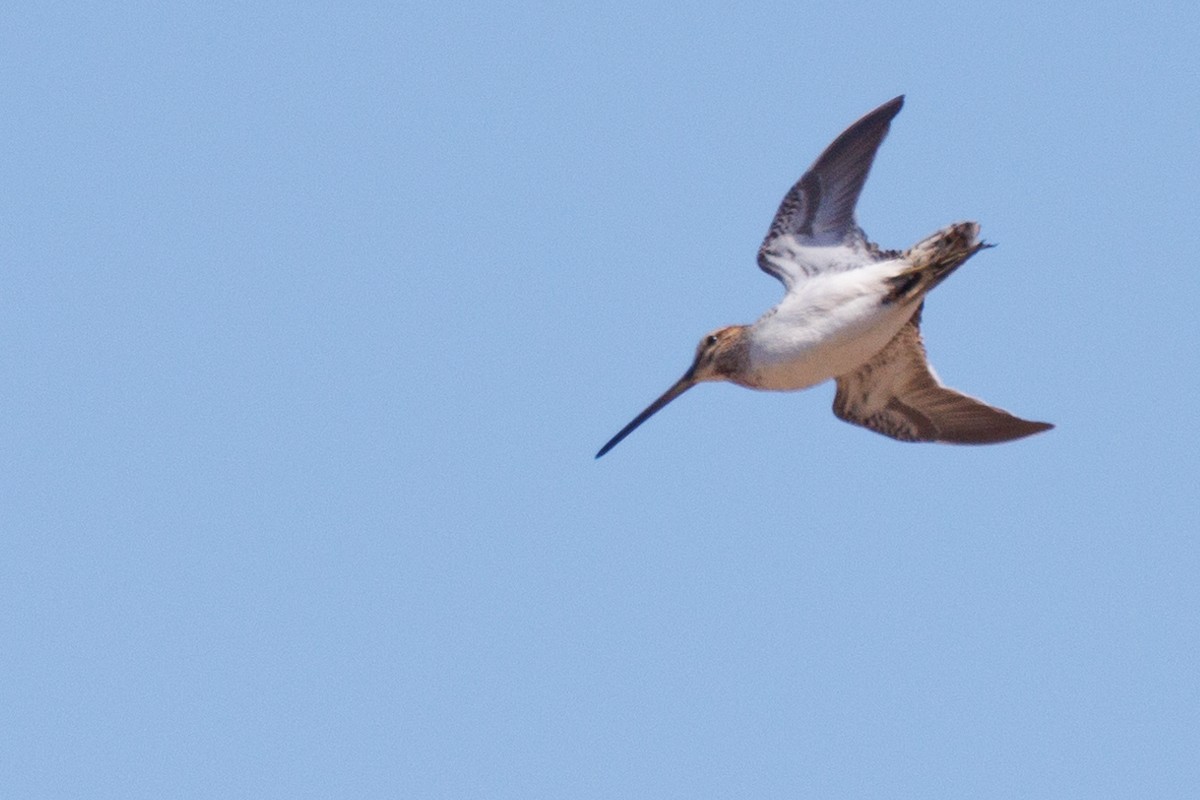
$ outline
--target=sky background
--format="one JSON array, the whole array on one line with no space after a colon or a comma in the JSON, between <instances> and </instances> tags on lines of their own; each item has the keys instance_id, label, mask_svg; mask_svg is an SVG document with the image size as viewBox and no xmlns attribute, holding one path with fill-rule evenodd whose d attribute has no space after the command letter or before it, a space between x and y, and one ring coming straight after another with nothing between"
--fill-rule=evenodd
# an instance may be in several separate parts
<instances>
[{"instance_id":1,"label":"sky background","mask_svg":"<svg viewBox=\"0 0 1200 800\"><path fill-rule=\"evenodd\" d=\"M6 6L0 26L0 795L16 798L880 798L1194 798L1200 790L1200 369L1198 13L1195 3L1005 3L613 4L46 3ZM858 219L882 246L903 248L954 220L975 219L998 248L979 254L928 299L923 324L931 359L946 383L1057 429L1014 444L976 448L900 444L833 418L831 385L782 395L708 384L690 392L597 462L595 450L684 371L702 333L753 319L780 299L781 286L755 268L754 253L782 195L837 132L897 93L908 95L863 193Z\"/></svg>"}]
</instances>

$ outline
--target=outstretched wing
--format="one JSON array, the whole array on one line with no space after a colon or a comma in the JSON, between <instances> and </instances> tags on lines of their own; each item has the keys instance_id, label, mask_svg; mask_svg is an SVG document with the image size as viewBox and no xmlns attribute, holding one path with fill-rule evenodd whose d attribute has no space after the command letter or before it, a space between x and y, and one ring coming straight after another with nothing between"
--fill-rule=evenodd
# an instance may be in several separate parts
<instances>
[{"instance_id":1,"label":"outstretched wing","mask_svg":"<svg viewBox=\"0 0 1200 800\"><path fill-rule=\"evenodd\" d=\"M854 255L847 267L879 259L879 249L868 243L855 221L855 207L878 148L889 129L890 122L901 109L905 97L899 96L880 106L853 124L834 140L784 197L758 253L759 268L779 279L788 287L802 277L837 267L838 260ZM814 248L834 248L828 252L814 252Z\"/></svg>"},{"instance_id":2,"label":"outstretched wing","mask_svg":"<svg viewBox=\"0 0 1200 800\"><path fill-rule=\"evenodd\" d=\"M882 351L855 372L837 379L837 391L832 410L839 418L902 441L931 441L967 444L998 443L1020 438L1052 428L1050 423L1028 421L943 386L929 366L919 330L919 310Z\"/></svg>"}]
</instances>

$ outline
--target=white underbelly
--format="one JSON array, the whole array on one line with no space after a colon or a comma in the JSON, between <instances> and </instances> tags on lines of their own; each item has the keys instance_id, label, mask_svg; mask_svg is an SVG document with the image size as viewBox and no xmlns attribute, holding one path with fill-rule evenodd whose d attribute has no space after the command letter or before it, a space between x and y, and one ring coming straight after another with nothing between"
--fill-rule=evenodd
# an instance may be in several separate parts
<instances>
[{"instance_id":1,"label":"white underbelly","mask_svg":"<svg viewBox=\"0 0 1200 800\"><path fill-rule=\"evenodd\" d=\"M876 355L896 334L911 317L915 310L913 306L883 306L877 299L869 298L869 303L852 302L831 313L816 313L811 309L802 314L788 313L784 308L756 323L751 332L750 357L755 388L774 390L796 390L806 388L853 371Z\"/></svg>"}]
</instances>

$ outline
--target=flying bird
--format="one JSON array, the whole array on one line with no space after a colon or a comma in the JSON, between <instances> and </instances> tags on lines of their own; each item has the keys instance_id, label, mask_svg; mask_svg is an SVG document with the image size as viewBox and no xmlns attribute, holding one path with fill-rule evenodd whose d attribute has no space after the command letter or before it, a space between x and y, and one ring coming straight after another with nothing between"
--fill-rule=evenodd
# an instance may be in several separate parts
<instances>
[{"instance_id":1,"label":"flying bird","mask_svg":"<svg viewBox=\"0 0 1200 800\"><path fill-rule=\"evenodd\" d=\"M1053 428L1050 423L1029 421L944 386L928 363L919 327L925 296L977 252L991 246L980 240L977 222L959 222L942 229L903 252L884 250L868 240L855 220L855 207L877 150L905 99L900 95L870 112L836 138L785 196L757 253L758 267L784 283L784 299L752 324L722 327L701 338L692 365L676 383L604 445L595 456L602 457L640 425L691 387L706 381L728 381L751 389L785 391L805 389L833 378L838 386L832 410L839 418L901 441L982 444L1010 441Z\"/></svg>"}]
</instances>

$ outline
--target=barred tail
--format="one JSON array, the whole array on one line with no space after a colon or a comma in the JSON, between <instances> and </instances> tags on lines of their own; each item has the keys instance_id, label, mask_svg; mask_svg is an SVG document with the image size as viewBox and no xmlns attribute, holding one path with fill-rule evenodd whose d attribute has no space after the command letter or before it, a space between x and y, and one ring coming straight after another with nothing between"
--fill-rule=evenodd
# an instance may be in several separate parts
<instances>
[{"instance_id":1,"label":"barred tail","mask_svg":"<svg viewBox=\"0 0 1200 800\"><path fill-rule=\"evenodd\" d=\"M979 224L974 222L960 222L943 229L921 241L905 252L903 256L911 265L891 280L893 288L884 301L890 303L904 303L923 296L941 282L979 250L993 246L978 240Z\"/></svg>"}]
</instances>

